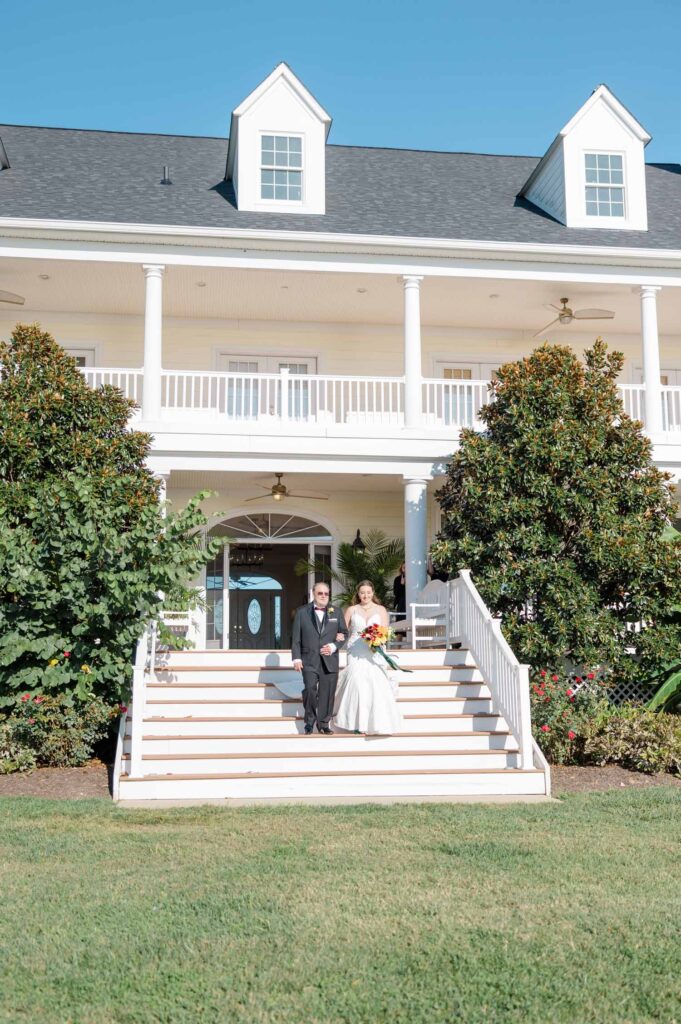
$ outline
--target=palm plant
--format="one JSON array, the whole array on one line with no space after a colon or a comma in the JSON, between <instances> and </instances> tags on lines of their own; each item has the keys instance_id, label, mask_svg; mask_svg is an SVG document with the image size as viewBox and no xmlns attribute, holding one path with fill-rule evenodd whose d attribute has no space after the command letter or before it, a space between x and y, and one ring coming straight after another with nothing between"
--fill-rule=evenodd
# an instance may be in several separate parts
<instances>
[{"instance_id":1,"label":"palm plant","mask_svg":"<svg viewBox=\"0 0 681 1024\"><path fill-rule=\"evenodd\" d=\"M330 577L334 587L333 601L345 607L352 604L357 587L361 581L368 580L372 583L376 597L380 602L389 607L393 604L392 580L404 558L404 542L400 539L389 539L383 531L377 529L368 531L364 538L365 546L362 550L345 541L338 547L337 569L323 562L311 562L302 558L295 566L296 575L305 575L312 572L325 578Z\"/></svg>"}]
</instances>

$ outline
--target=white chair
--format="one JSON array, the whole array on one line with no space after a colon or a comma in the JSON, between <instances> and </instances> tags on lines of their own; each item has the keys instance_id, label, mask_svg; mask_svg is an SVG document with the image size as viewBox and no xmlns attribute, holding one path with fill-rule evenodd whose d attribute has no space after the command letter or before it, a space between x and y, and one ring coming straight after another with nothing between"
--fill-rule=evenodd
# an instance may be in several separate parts
<instances>
[{"instance_id":1,"label":"white chair","mask_svg":"<svg viewBox=\"0 0 681 1024\"><path fill-rule=\"evenodd\" d=\"M443 581L433 580L420 592L418 601L410 603L406 616L395 621L390 625L397 637L404 636L405 640L409 640L411 649L415 650L420 641L423 645L439 646L446 644L448 605L448 587ZM389 612L390 617L395 619L404 613Z\"/></svg>"}]
</instances>

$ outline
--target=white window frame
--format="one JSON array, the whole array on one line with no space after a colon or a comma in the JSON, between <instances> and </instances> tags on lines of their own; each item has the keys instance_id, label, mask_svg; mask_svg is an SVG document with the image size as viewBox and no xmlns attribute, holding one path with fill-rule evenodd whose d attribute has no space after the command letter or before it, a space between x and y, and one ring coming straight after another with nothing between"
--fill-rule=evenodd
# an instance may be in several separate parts
<instances>
[{"instance_id":1,"label":"white window frame","mask_svg":"<svg viewBox=\"0 0 681 1024\"><path fill-rule=\"evenodd\" d=\"M455 358L444 358L440 356L433 359L433 378L444 379L444 369L458 369L471 371L471 381L488 381L501 363L506 362L513 357L505 357L501 360L491 361L478 361L465 358L461 359Z\"/></svg>"},{"instance_id":2,"label":"white window frame","mask_svg":"<svg viewBox=\"0 0 681 1024\"><path fill-rule=\"evenodd\" d=\"M622 151L588 149L583 151L582 157L583 193L583 208L585 221L587 226L592 224L598 226L613 225L617 226L625 224L628 218L628 191L626 167L626 154ZM612 216L594 215L587 213L587 203L586 192L587 188L621 188L623 197L623 216ZM622 184L602 184L586 181L586 156L619 156L622 161Z\"/></svg>"},{"instance_id":3,"label":"white window frame","mask_svg":"<svg viewBox=\"0 0 681 1024\"><path fill-rule=\"evenodd\" d=\"M98 358L97 347L93 345L90 346L62 345L62 347L67 354L73 358L84 357L86 361L84 367L93 367L99 364Z\"/></svg>"},{"instance_id":4,"label":"white window frame","mask_svg":"<svg viewBox=\"0 0 681 1024\"><path fill-rule=\"evenodd\" d=\"M284 132L280 130L273 131L263 130L258 134L258 149L257 164L258 170L257 193L257 203L266 207L275 207L288 210L294 210L302 207L305 202L306 171L305 136L295 132ZM299 139L301 144L301 164L299 168L290 166L282 167L263 165L262 153L263 149L263 138L270 135L274 138ZM300 171L301 179L301 199L266 198L262 197L262 170L283 171Z\"/></svg>"},{"instance_id":5,"label":"white window frame","mask_svg":"<svg viewBox=\"0 0 681 1024\"><path fill-rule=\"evenodd\" d=\"M318 374L318 359L316 355L289 354L288 352L278 353L267 352L239 351L223 348L219 348L215 354L215 368L220 372L230 372L220 366L221 361L236 360L246 362L256 362L263 364L261 369L252 372L272 374L280 372L278 364L283 363L293 364L298 363L305 363L309 365L308 375L314 375Z\"/></svg>"}]
</instances>

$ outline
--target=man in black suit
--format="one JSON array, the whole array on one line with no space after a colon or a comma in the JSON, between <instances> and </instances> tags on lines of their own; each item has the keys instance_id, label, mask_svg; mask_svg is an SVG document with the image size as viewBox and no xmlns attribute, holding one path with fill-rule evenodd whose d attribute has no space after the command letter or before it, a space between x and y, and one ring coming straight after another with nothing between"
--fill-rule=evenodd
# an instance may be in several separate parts
<instances>
[{"instance_id":1,"label":"man in black suit","mask_svg":"<svg viewBox=\"0 0 681 1024\"><path fill-rule=\"evenodd\" d=\"M305 716L305 734L313 733L315 722L320 733L331 734L329 723L333 710L339 667L339 648L347 639L348 630L341 610L329 605L330 589L328 583L318 582L313 589L313 601L297 609L293 625L291 650L294 668L303 674L303 700Z\"/></svg>"}]
</instances>

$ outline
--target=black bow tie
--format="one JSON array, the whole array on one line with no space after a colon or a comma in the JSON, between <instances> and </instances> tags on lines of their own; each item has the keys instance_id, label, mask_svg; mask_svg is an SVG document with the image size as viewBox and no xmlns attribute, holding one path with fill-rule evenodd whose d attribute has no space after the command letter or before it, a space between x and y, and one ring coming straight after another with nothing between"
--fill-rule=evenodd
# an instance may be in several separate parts
<instances>
[{"instance_id":1,"label":"black bow tie","mask_svg":"<svg viewBox=\"0 0 681 1024\"><path fill-rule=\"evenodd\" d=\"M325 612L326 610L326 608L322 608L315 606L314 610L317 611Z\"/></svg>"}]
</instances>

